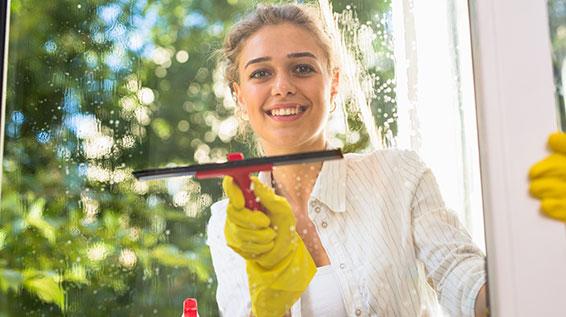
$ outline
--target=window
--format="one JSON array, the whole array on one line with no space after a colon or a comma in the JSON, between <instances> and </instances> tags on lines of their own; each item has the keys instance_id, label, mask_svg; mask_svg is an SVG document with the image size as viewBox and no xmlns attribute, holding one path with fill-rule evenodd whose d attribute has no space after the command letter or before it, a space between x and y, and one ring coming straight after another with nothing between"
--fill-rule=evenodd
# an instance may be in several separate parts
<instances>
[{"instance_id":1,"label":"window","mask_svg":"<svg viewBox=\"0 0 566 317\"><path fill-rule=\"evenodd\" d=\"M468 3L464 1L437 1L430 3L409 0L393 1L393 10L395 49L395 73L397 86L398 120L399 132L397 136L398 145L417 151L434 172L448 207L456 211L471 233L476 244L485 250L482 204L473 78L468 9Z\"/></svg>"},{"instance_id":2,"label":"window","mask_svg":"<svg viewBox=\"0 0 566 317\"><path fill-rule=\"evenodd\" d=\"M63 311L72 316L144 315L173 316L180 313L182 300L188 297L198 298L200 316L216 316L215 278L205 240L209 206L223 195L218 180L197 181L185 178L140 183L131 177L132 170L153 167L175 166L224 160L226 153L240 151L252 155L245 140L238 139L233 99L220 81L220 72L211 56L234 21L254 3L250 1L158 1L110 0L93 2L67 1L11 0L7 64L0 220L0 315L14 316L29 315L59 316ZM352 53L349 57L349 66L343 88L360 89L361 94L341 97L347 111L332 117L331 141L349 151L366 150L371 141L377 146L401 146L418 150L436 173L449 203L482 241L481 219L473 106L465 1L434 3L422 8L407 0L332 1L339 27L345 35L343 45ZM448 146L439 150L435 144L442 142ZM327 1L319 1L324 8L329 8ZM426 85L433 80L443 84Z\"/></svg>"}]
</instances>

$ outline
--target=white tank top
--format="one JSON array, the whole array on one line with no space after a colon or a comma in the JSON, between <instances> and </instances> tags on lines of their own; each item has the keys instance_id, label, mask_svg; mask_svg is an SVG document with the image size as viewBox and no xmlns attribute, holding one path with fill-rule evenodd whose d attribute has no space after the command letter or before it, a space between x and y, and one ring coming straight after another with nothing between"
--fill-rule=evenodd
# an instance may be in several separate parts
<instances>
[{"instance_id":1,"label":"white tank top","mask_svg":"<svg viewBox=\"0 0 566 317\"><path fill-rule=\"evenodd\" d=\"M331 265L326 265L328 266L319 267L315 275L307 288L301 297L301 317L307 317L321 316L330 317L343 317L347 316L343 300L335 270Z\"/></svg>"}]
</instances>

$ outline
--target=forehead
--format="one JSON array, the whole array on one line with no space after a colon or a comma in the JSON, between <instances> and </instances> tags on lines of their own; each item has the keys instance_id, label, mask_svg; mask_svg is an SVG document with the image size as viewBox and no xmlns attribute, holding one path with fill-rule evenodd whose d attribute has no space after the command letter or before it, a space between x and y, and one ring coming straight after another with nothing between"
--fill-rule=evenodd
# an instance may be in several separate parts
<instances>
[{"instance_id":1,"label":"forehead","mask_svg":"<svg viewBox=\"0 0 566 317\"><path fill-rule=\"evenodd\" d=\"M270 57L275 59L285 57L290 53L308 51L312 53L320 60L324 59L321 47L316 37L309 31L299 26L287 23L264 26L249 37L244 44L240 56L239 63L241 64L250 59L261 57Z\"/></svg>"}]
</instances>

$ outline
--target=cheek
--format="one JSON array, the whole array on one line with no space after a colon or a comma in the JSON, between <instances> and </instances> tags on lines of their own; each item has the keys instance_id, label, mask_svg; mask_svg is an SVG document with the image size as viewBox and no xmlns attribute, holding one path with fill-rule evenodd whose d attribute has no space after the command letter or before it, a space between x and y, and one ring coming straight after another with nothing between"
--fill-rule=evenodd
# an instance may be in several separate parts
<instances>
[{"instance_id":1,"label":"cheek","mask_svg":"<svg viewBox=\"0 0 566 317\"><path fill-rule=\"evenodd\" d=\"M254 85L250 87L246 87L245 91L243 95L243 101L248 109L249 110L253 110L250 108L261 106L261 104L265 98L263 89L260 87Z\"/></svg>"},{"instance_id":2,"label":"cheek","mask_svg":"<svg viewBox=\"0 0 566 317\"><path fill-rule=\"evenodd\" d=\"M332 99L331 97L331 93L330 86L326 83L321 83L318 90L319 92L317 97L320 103L327 109L331 106L330 104ZM319 88L321 87L322 89Z\"/></svg>"}]
</instances>

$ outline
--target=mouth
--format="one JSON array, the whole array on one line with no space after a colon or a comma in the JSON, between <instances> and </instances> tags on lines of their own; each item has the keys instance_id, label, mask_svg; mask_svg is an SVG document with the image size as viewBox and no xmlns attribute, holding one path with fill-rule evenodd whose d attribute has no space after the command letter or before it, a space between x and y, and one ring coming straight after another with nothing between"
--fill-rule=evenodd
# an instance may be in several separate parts
<instances>
[{"instance_id":1,"label":"mouth","mask_svg":"<svg viewBox=\"0 0 566 317\"><path fill-rule=\"evenodd\" d=\"M307 110L307 106L295 105L293 106L278 107L267 111L266 110L266 114L274 118L280 118L297 116L298 115L305 112Z\"/></svg>"}]
</instances>

